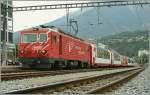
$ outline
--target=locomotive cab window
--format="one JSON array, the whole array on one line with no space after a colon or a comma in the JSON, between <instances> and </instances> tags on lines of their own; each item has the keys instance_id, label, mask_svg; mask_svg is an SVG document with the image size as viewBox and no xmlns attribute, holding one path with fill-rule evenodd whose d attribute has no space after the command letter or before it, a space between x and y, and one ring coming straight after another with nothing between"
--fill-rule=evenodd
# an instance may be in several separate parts
<instances>
[{"instance_id":1,"label":"locomotive cab window","mask_svg":"<svg viewBox=\"0 0 150 95\"><path fill-rule=\"evenodd\" d=\"M45 32L45 34L40 34L40 38L39 41L42 42L46 42L48 38L48 36Z\"/></svg>"},{"instance_id":2,"label":"locomotive cab window","mask_svg":"<svg viewBox=\"0 0 150 95\"><path fill-rule=\"evenodd\" d=\"M55 45L57 41L57 39L56 35L53 35L52 38L52 43Z\"/></svg>"},{"instance_id":3,"label":"locomotive cab window","mask_svg":"<svg viewBox=\"0 0 150 95\"><path fill-rule=\"evenodd\" d=\"M37 34L23 34L22 37L22 43L28 43L37 42Z\"/></svg>"}]
</instances>

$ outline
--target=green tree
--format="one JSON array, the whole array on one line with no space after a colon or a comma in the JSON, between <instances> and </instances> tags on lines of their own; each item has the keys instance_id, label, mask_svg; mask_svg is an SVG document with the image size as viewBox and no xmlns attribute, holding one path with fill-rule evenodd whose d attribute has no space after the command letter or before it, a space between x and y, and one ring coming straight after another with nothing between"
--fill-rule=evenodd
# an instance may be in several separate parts
<instances>
[{"instance_id":1,"label":"green tree","mask_svg":"<svg viewBox=\"0 0 150 95\"><path fill-rule=\"evenodd\" d=\"M134 57L134 59L137 63L141 64L145 64L149 62L149 57L148 59L149 56L145 54L140 55L142 56L138 56Z\"/></svg>"}]
</instances>

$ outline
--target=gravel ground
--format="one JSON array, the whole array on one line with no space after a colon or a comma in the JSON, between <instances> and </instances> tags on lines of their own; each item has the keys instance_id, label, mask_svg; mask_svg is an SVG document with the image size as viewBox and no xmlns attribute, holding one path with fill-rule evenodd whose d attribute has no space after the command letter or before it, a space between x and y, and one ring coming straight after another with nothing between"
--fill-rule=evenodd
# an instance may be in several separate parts
<instances>
[{"instance_id":1,"label":"gravel ground","mask_svg":"<svg viewBox=\"0 0 150 95\"><path fill-rule=\"evenodd\" d=\"M150 95L150 75L149 77L150 71L150 65L147 69L142 72L137 76L129 82L116 91L111 93L111 94L116 95Z\"/></svg>"},{"instance_id":2,"label":"gravel ground","mask_svg":"<svg viewBox=\"0 0 150 95\"><path fill-rule=\"evenodd\" d=\"M103 87L105 85L113 81L120 79L125 76L129 74L130 73L130 74L134 72L126 72L127 73L123 73L118 75L112 76L108 78L102 79L94 82L88 83L90 84L85 84L75 87L74 87L70 89L71 88L64 90L63 92L59 92L56 94L83 94L93 90L95 90L95 88Z\"/></svg>"},{"instance_id":3,"label":"gravel ground","mask_svg":"<svg viewBox=\"0 0 150 95\"><path fill-rule=\"evenodd\" d=\"M114 72L116 72L128 70L133 68L127 68L125 69L119 69L113 70L101 71L97 71L89 72L79 73L67 74L63 75L49 76L42 77L30 78L25 79L21 80L6 81L2 81L0 86L2 93L5 93L13 90L17 90L22 89L34 87L44 85L60 82L62 82L70 80L74 80L86 77L93 76L97 76L106 74Z\"/></svg>"}]
</instances>

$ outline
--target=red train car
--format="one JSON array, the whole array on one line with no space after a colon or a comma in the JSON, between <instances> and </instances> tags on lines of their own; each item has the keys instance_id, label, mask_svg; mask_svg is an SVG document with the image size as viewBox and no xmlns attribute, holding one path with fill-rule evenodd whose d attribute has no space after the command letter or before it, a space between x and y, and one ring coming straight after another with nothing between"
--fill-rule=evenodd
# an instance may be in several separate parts
<instances>
[{"instance_id":1,"label":"red train car","mask_svg":"<svg viewBox=\"0 0 150 95\"><path fill-rule=\"evenodd\" d=\"M19 37L19 42L18 46L19 48L19 52L18 54L19 60L25 68L33 67L42 68L55 68L59 67L63 68L70 67L70 68L75 67L83 68L84 67L105 67L128 66L128 61L127 57L123 56L122 56L118 53L110 49L100 46L96 45L81 39L65 33L62 31L58 29L54 28L30 28L32 29L27 29L20 32Z\"/></svg>"},{"instance_id":2,"label":"red train car","mask_svg":"<svg viewBox=\"0 0 150 95\"><path fill-rule=\"evenodd\" d=\"M90 60L91 56L90 54L91 44L83 40L72 36L64 33L59 30L47 28L30 28L32 29L27 29L20 32L19 41L19 54L18 54L20 62L22 63L23 67L28 67L28 66L32 67L36 67L37 66L43 68L48 67L46 68L57 67L89 67L90 65Z\"/></svg>"}]
</instances>

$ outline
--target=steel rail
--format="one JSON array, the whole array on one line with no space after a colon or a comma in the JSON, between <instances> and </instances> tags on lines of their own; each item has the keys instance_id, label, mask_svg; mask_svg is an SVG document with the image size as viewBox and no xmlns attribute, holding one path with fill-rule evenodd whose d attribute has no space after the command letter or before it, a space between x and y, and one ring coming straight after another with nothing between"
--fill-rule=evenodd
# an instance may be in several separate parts
<instances>
[{"instance_id":1,"label":"steel rail","mask_svg":"<svg viewBox=\"0 0 150 95\"><path fill-rule=\"evenodd\" d=\"M122 78L115 81L113 81L107 84L102 86L103 87L94 88L96 89L91 89L91 90L84 93L85 94L103 94L107 92L108 90L109 92L111 88L112 91L113 87L115 87L120 84L123 84L124 81L127 81L131 79L139 73L145 69L141 69L136 71L135 72L123 77Z\"/></svg>"},{"instance_id":2,"label":"steel rail","mask_svg":"<svg viewBox=\"0 0 150 95\"><path fill-rule=\"evenodd\" d=\"M138 70L140 68L136 68L132 69L124 71L120 71L107 74L103 75L90 76L78 78L78 79L67 80L61 81L55 83L51 83L46 85L39 86L30 88L19 90L15 90L7 92L5 93L8 94L19 94L24 93L22 94L29 93L31 94L33 92L39 91L47 89L52 90L60 87L60 88L67 85L80 83L81 82L89 81L90 80L99 78L108 76L113 75L120 73L132 71L134 70Z\"/></svg>"},{"instance_id":3,"label":"steel rail","mask_svg":"<svg viewBox=\"0 0 150 95\"><path fill-rule=\"evenodd\" d=\"M63 74L76 73L83 72L98 71L107 70L118 69L116 68L102 68L104 69L98 68L99 69L95 68L97 69L80 69L66 70L59 70L45 71L29 71L25 72L13 73L2 73L1 76L1 80L4 81L12 80L19 79L27 78L34 77L38 77L52 75L58 75Z\"/></svg>"}]
</instances>

